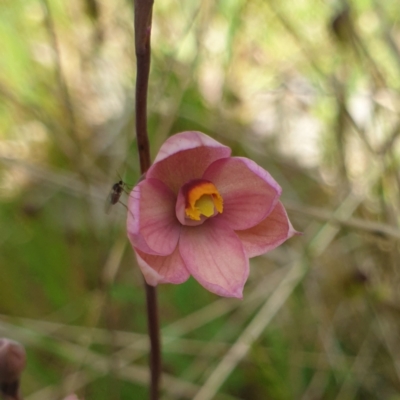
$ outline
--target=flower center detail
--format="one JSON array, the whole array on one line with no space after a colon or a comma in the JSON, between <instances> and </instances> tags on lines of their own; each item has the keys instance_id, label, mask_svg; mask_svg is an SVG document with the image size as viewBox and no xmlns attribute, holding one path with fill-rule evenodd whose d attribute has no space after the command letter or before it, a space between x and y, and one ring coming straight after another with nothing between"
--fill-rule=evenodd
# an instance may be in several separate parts
<instances>
[{"instance_id":1,"label":"flower center detail","mask_svg":"<svg viewBox=\"0 0 400 400\"><path fill-rule=\"evenodd\" d=\"M208 181L202 180L195 180L190 183L186 193L185 215L191 220L200 221L202 214L206 217L210 217L216 214L217 212L222 213L223 211L223 200L214 184Z\"/></svg>"}]
</instances>

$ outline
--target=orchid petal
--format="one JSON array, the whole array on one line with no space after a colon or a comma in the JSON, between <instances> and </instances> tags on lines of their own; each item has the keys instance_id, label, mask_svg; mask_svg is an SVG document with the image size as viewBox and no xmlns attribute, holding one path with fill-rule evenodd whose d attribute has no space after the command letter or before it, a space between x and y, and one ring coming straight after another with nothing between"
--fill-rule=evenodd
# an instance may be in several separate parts
<instances>
[{"instance_id":1,"label":"orchid petal","mask_svg":"<svg viewBox=\"0 0 400 400\"><path fill-rule=\"evenodd\" d=\"M144 253L137 249L135 249L137 261L147 283L152 286L155 286L160 283L166 283L179 284L184 282L188 279L190 275L184 264L179 252L179 246L177 246L173 252L173 253L167 256L157 256Z\"/></svg>"},{"instance_id":2,"label":"orchid petal","mask_svg":"<svg viewBox=\"0 0 400 400\"><path fill-rule=\"evenodd\" d=\"M270 174L250 159L239 157L216 160L204 173L203 178L212 182L217 188L223 199L224 212L217 217L224 220L233 230L241 230L250 228L261 222L273 209L278 201L281 191L280 187Z\"/></svg>"},{"instance_id":3,"label":"orchid petal","mask_svg":"<svg viewBox=\"0 0 400 400\"><path fill-rule=\"evenodd\" d=\"M183 226L179 243L179 249L187 269L200 284L210 291L221 296L230 297L242 298L242 292L249 273L249 263L240 240L232 229L221 220L213 219L209 219L202 225L194 227Z\"/></svg>"},{"instance_id":4,"label":"orchid petal","mask_svg":"<svg viewBox=\"0 0 400 400\"><path fill-rule=\"evenodd\" d=\"M288 218L286 211L281 202L278 202L272 212L259 224L249 229L236 231L236 233L242 242L243 246L248 257L252 257L260 255L272 250L294 235L300 234L292 226Z\"/></svg>"},{"instance_id":5,"label":"orchid petal","mask_svg":"<svg viewBox=\"0 0 400 400\"><path fill-rule=\"evenodd\" d=\"M224 157L230 157L231 151L229 147L225 146L213 139L209 136L197 131L186 131L174 135L168 138L161 147L154 161L156 163L161 161L174 154L182 151L205 146L211 148L218 148L224 151Z\"/></svg>"},{"instance_id":6,"label":"orchid petal","mask_svg":"<svg viewBox=\"0 0 400 400\"><path fill-rule=\"evenodd\" d=\"M128 208L129 209L127 225L128 235L133 247L149 254L165 256L171 254L176 247L179 239L180 231L180 225L175 215L175 196L164 183L155 179L146 179L135 187L130 194Z\"/></svg>"},{"instance_id":7,"label":"orchid petal","mask_svg":"<svg viewBox=\"0 0 400 400\"><path fill-rule=\"evenodd\" d=\"M231 153L230 148L219 143L208 136L196 131L187 131L171 136L163 145L159 151L154 163L147 172L146 179L151 178L159 179L167 185L173 192L177 194L181 186L190 180L201 178L204 172L210 164L219 159L229 157Z\"/></svg>"}]
</instances>

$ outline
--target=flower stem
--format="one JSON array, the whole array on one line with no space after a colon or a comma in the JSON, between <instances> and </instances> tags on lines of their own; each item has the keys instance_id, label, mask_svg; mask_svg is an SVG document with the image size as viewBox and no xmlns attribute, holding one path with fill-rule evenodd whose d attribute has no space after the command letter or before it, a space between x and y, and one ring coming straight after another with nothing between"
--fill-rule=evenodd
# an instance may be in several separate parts
<instances>
[{"instance_id":1,"label":"flower stem","mask_svg":"<svg viewBox=\"0 0 400 400\"><path fill-rule=\"evenodd\" d=\"M151 26L152 10L153 0L134 0L134 4L135 16L134 20L135 32L135 49L137 61L136 90L136 102L135 106L136 118L136 133L141 170L142 174L146 172L151 165L150 157L148 136L147 129L147 95L150 65L151 48L150 46Z\"/></svg>"},{"instance_id":2,"label":"flower stem","mask_svg":"<svg viewBox=\"0 0 400 400\"><path fill-rule=\"evenodd\" d=\"M147 129L147 96L150 65L151 49L150 44L152 12L153 0L134 0L134 5L135 47L137 62L136 91L136 102L135 106L136 120L136 134L140 161L141 173L144 174L149 168L151 163L150 159L149 144ZM150 369L151 373L150 394L150 400L158 400L159 396L159 385L161 373L161 352L156 288L145 283L147 304L148 324L148 328L150 340Z\"/></svg>"},{"instance_id":3,"label":"flower stem","mask_svg":"<svg viewBox=\"0 0 400 400\"><path fill-rule=\"evenodd\" d=\"M149 398L152 400L158 400L159 396L159 387L161 372L161 350L159 330L158 310L157 301L157 293L156 288L145 283L146 291L147 308L148 318L148 326L150 341L150 369L151 375L150 394Z\"/></svg>"}]
</instances>

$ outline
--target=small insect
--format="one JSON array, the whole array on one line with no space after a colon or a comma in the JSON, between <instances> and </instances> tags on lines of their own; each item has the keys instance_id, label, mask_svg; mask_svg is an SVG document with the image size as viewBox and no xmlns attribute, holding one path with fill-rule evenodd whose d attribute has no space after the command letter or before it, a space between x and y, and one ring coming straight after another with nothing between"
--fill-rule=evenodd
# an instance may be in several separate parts
<instances>
[{"instance_id":1,"label":"small insect","mask_svg":"<svg viewBox=\"0 0 400 400\"><path fill-rule=\"evenodd\" d=\"M110 210L112 205L114 205L119 202L121 196L124 191L126 184L121 180L115 183L114 183L109 194L107 198L105 210L106 213L109 213Z\"/></svg>"},{"instance_id":2,"label":"small insect","mask_svg":"<svg viewBox=\"0 0 400 400\"><path fill-rule=\"evenodd\" d=\"M122 194L124 191L127 195L132 188L132 187L125 183L120 176L120 180L118 182L114 183L108 196L107 199L105 206L105 211L107 214L110 212L111 206L112 206L120 202L126 209L128 207L127 206L121 202L119 201ZM137 183L141 182L145 177L144 173L139 179ZM132 196L132 191L131 194Z\"/></svg>"}]
</instances>

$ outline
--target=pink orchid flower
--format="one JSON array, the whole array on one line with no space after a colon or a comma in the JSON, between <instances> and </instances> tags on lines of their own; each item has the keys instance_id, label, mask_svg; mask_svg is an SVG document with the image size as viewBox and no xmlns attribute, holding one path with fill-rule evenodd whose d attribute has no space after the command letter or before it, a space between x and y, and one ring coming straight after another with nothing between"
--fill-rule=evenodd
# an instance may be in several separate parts
<instances>
[{"instance_id":1,"label":"pink orchid flower","mask_svg":"<svg viewBox=\"0 0 400 400\"><path fill-rule=\"evenodd\" d=\"M186 131L170 137L162 146L153 164L147 172L145 177L132 191L129 198L127 226L128 236L135 251L138 263L147 283L154 286L160 283L182 284L191 275L205 288L220 296L242 298L242 291L249 274L249 258L265 253L275 248L296 233L279 198L281 194L281 188L268 172L249 159L241 157L230 157L231 149L200 132Z\"/></svg>"}]
</instances>

